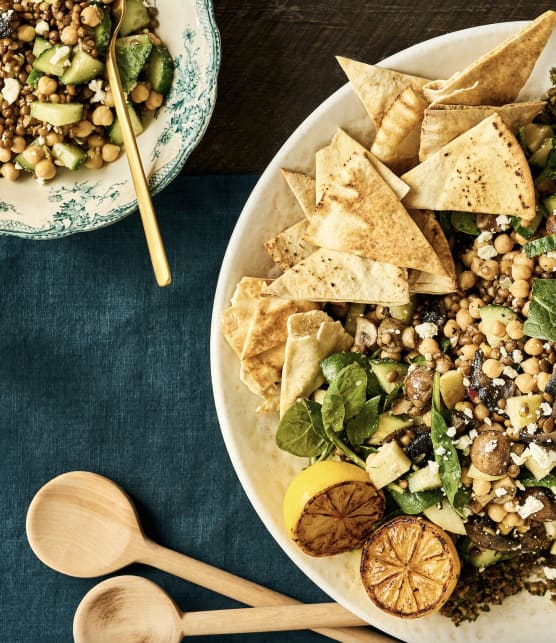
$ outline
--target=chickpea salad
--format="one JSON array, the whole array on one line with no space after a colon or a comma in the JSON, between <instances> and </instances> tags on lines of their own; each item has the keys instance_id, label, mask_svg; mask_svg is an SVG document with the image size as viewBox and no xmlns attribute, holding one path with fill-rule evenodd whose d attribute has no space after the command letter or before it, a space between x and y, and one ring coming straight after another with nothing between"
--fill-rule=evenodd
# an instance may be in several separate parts
<instances>
[{"instance_id":1,"label":"chickpea salad","mask_svg":"<svg viewBox=\"0 0 556 643\"><path fill-rule=\"evenodd\" d=\"M472 620L521 590L556 598L556 68L551 71L547 93L537 101L518 102L517 97L556 24L556 12L549 11L481 58L445 81L432 81L342 58L338 59L377 130L370 150L342 130L315 157L315 177L285 168L282 175L305 217L263 245L278 267L274 277L242 277L221 320L221 331L240 360L240 380L261 399L257 413L279 413L274 441L280 449L304 459L304 467L285 490L284 523L289 536L308 556L329 556L360 549L362 584L371 601L384 612L402 618L418 618L438 611L457 624Z\"/></svg>"},{"instance_id":2,"label":"chickpea salad","mask_svg":"<svg viewBox=\"0 0 556 643\"><path fill-rule=\"evenodd\" d=\"M2 62L0 81L0 177L13 181L28 173L40 181L52 180L60 167L72 171L82 168L97 169L119 158L123 141L110 88L105 75L105 58L112 31L111 0L22 0L17 2L0 0L0 55ZM123 88L128 97L130 120L136 136L145 128L146 117L160 108L172 82L175 67L171 55L156 33L158 22L156 9L142 0L128 0L126 13L116 45L116 55Z\"/></svg>"}]
</instances>

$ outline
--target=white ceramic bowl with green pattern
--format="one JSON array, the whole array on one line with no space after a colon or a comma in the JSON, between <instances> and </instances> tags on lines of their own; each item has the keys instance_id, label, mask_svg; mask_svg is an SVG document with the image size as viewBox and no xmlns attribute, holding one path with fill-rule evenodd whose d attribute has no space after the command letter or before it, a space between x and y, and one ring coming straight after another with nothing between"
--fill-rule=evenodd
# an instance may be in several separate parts
<instances>
[{"instance_id":1,"label":"white ceramic bowl with green pattern","mask_svg":"<svg viewBox=\"0 0 556 643\"><path fill-rule=\"evenodd\" d=\"M156 31L168 47L174 59L176 67L173 84L164 104L138 138L138 146L153 195L163 189L176 177L190 154L202 138L211 117L216 97L216 85L220 62L220 38L215 22L211 0L151 0L158 10L160 25ZM106 165L100 170L81 169L75 172L62 171L50 182L41 184L29 175L13 182L0 178L0 234L15 235L32 239L53 239L84 231L91 231L114 223L136 210L136 200L126 158L123 154L116 162Z\"/></svg>"}]
</instances>

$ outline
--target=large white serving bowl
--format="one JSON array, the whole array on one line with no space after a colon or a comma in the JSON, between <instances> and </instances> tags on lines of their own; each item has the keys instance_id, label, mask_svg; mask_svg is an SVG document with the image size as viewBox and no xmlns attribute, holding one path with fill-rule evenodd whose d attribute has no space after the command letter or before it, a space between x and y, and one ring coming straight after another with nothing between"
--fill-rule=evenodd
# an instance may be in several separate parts
<instances>
[{"instance_id":1,"label":"large white serving bowl","mask_svg":"<svg viewBox=\"0 0 556 643\"><path fill-rule=\"evenodd\" d=\"M214 108L221 53L220 38L215 22L211 0L156 0L152 3L158 10L159 25L157 33L168 47L176 65L174 81L163 107L157 111L138 139L139 150L152 193L156 194L174 179L205 132ZM43 185L28 175L14 182L0 178L0 234L16 235L33 239L51 239L104 227L121 219L136 210L136 199L125 155L99 170L81 169L75 172L59 171L55 179Z\"/></svg>"},{"instance_id":2,"label":"large white serving bowl","mask_svg":"<svg viewBox=\"0 0 556 643\"><path fill-rule=\"evenodd\" d=\"M540 598L524 593L506 600L502 606L495 606L476 621L455 627L450 620L437 614L414 620L402 620L383 613L370 602L359 580L360 552L353 552L327 558L313 558L306 555L287 537L282 520L282 501L286 487L294 475L306 465L306 461L281 451L274 445L278 416L256 414L259 400L239 381L239 361L220 333L219 324L223 310L227 308L236 284L243 275L267 277L272 269L271 261L261 244L302 216L280 174L280 168L314 172L314 152L329 142L337 128L341 127L362 141L372 135L366 113L350 86L345 84L302 123L285 143L259 180L241 214L230 240L223 262L215 295L211 334L211 365L214 396L222 434L234 468L251 503L273 537L294 563L327 594L363 619L392 635L411 643L485 642L514 643L530 638L538 643L554 642L556 627L556 609L548 597ZM525 23L513 22L496 24L459 31L418 44L381 62L384 67L430 78L446 78L521 28ZM550 40L521 96L540 96L549 86L549 68L556 63L556 36Z\"/></svg>"}]
</instances>

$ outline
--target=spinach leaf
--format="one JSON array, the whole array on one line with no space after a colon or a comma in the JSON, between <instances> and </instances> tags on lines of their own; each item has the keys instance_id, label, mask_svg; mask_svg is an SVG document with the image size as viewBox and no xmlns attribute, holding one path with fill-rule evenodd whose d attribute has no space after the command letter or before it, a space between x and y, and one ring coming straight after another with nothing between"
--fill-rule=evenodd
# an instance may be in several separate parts
<instances>
[{"instance_id":1,"label":"spinach leaf","mask_svg":"<svg viewBox=\"0 0 556 643\"><path fill-rule=\"evenodd\" d=\"M392 402L399 396L403 388L403 382L400 382L383 400L382 408L382 412L388 411L391 406Z\"/></svg>"},{"instance_id":2,"label":"spinach leaf","mask_svg":"<svg viewBox=\"0 0 556 643\"><path fill-rule=\"evenodd\" d=\"M546 340L556 341L556 280L550 279L535 279L533 283L529 314L524 324L523 330L525 335Z\"/></svg>"},{"instance_id":3,"label":"spinach leaf","mask_svg":"<svg viewBox=\"0 0 556 643\"><path fill-rule=\"evenodd\" d=\"M443 488L450 503L453 507L461 481L461 468L457 452L452 440L447 433L447 424L443 414L443 409L441 404L441 400L439 382L440 374L436 371L433 383L433 395L431 413L431 438L433 446L434 457L439 467L439 473Z\"/></svg>"},{"instance_id":4,"label":"spinach leaf","mask_svg":"<svg viewBox=\"0 0 556 643\"><path fill-rule=\"evenodd\" d=\"M365 402L360 412L346 424L346 429L347 437L351 444L355 446L363 445L367 439L373 435L378 428L378 421L381 397L375 396Z\"/></svg>"},{"instance_id":5,"label":"spinach leaf","mask_svg":"<svg viewBox=\"0 0 556 643\"><path fill-rule=\"evenodd\" d=\"M394 500L398 505L405 515L413 515L421 513L430 506L442 501L443 497L443 492L439 489L417 492L411 492L404 490L395 483L391 483L385 487Z\"/></svg>"},{"instance_id":6,"label":"spinach leaf","mask_svg":"<svg viewBox=\"0 0 556 643\"><path fill-rule=\"evenodd\" d=\"M354 363L363 368L367 376L367 397L372 397L379 394L381 390L378 380L372 368L368 357L360 353L354 352L341 352L330 355L321 361L320 365L323 375L330 385L338 376L341 371L347 366Z\"/></svg>"},{"instance_id":7,"label":"spinach leaf","mask_svg":"<svg viewBox=\"0 0 556 643\"><path fill-rule=\"evenodd\" d=\"M322 413L322 420L326 436L333 442L334 436L342 432L344 427L344 421L346 412L344 403L341 396L335 393L329 388L326 392L323 401L321 413Z\"/></svg>"},{"instance_id":8,"label":"spinach leaf","mask_svg":"<svg viewBox=\"0 0 556 643\"><path fill-rule=\"evenodd\" d=\"M539 480L536 479L533 474L528 471L519 476L519 481L526 487L546 487L551 489L556 487L556 473L550 473L546 475L546 476Z\"/></svg>"},{"instance_id":9,"label":"spinach leaf","mask_svg":"<svg viewBox=\"0 0 556 643\"><path fill-rule=\"evenodd\" d=\"M327 447L327 440L323 437L325 433L322 422L320 405L310 400L299 400L289 408L280 420L275 437L277 446L281 449L300 457L312 457L320 455Z\"/></svg>"},{"instance_id":10,"label":"spinach leaf","mask_svg":"<svg viewBox=\"0 0 556 643\"><path fill-rule=\"evenodd\" d=\"M366 395L367 377L364 369L354 362L343 368L332 382L327 390L324 400L328 395L338 395L343 402L345 410L345 419L348 420L356 416L360 411L366 400Z\"/></svg>"}]
</instances>

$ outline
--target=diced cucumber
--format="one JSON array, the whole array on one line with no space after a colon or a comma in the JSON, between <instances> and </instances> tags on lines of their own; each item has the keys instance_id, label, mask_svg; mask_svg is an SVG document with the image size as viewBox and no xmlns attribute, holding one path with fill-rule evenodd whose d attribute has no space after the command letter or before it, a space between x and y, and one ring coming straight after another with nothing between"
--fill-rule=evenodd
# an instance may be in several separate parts
<instances>
[{"instance_id":1,"label":"diced cucumber","mask_svg":"<svg viewBox=\"0 0 556 643\"><path fill-rule=\"evenodd\" d=\"M52 47L52 44L46 39L40 36L36 36L34 41L33 48L32 52L35 58L39 57L44 51Z\"/></svg>"},{"instance_id":2,"label":"diced cucumber","mask_svg":"<svg viewBox=\"0 0 556 643\"><path fill-rule=\"evenodd\" d=\"M31 103L30 110L31 117L43 122L49 123L54 126L61 126L71 124L81 120L83 112L83 105L78 103L61 103L57 104L36 101Z\"/></svg>"},{"instance_id":3,"label":"diced cucumber","mask_svg":"<svg viewBox=\"0 0 556 643\"><path fill-rule=\"evenodd\" d=\"M438 467L431 466L430 462L427 466L420 468L408 475L407 479L409 491L413 492L417 492L440 488L442 484L438 470Z\"/></svg>"},{"instance_id":4,"label":"diced cucumber","mask_svg":"<svg viewBox=\"0 0 556 643\"><path fill-rule=\"evenodd\" d=\"M552 234L529 241L523 246L526 256L530 258L549 252L556 251L556 234Z\"/></svg>"},{"instance_id":5,"label":"diced cucumber","mask_svg":"<svg viewBox=\"0 0 556 643\"><path fill-rule=\"evenodd\" d=\"M523 220L518 217L512 217L512 226L515 231L524 238L529 239L533 237L545 215L545 209L543 205L537 203L536 208L536 215L532 220L525 225Z\"/></svg>"},{"instance_id":6,"label":"diced cucumber","mask_svg":"<svg viewBox=\"0 0 556 643\"><path fill-rule=\"evenodd\" d=\"M119 120L116 118L109 131L109 135L111 142L117 145L123 145L123 137ZM143 126L139 117L134 109L131 105L128 105L128 111L133 132L137 137L143 130Z\"/></svg>"},{"instance_id":7,"label":"diced cucumber","mask_svg":"<svg viewBox=\"0 0 556 643\"><path fill-rule=\"evenodd\" d=\"M349 306L344 325L345 330L353 336L355 336L357 324L357 318L363 316L366 308L366 304L360 303L350 303Z\"/></svg>"},{"instance_id":8,"label":"diced cucumber","mask_svg":"<svg viewBox=\"0 0 556 643\"><path fill-rule=\"evenodd\" d=\"M145 28L149 26L151 19L143 0L127 0L126 5L126 10L120 30L121 35L125 36Z\"/></svg>"},{"instance_id":9,"label":"diced cucumber","mask_svg":"<svg viewBox=\"0 0 556 643\"><path fill-rule=\"evenodd\" d=\"M451 222L453 227L460 232L478 237L481 231L476 224L476 217L474 213L454 211L451 216Z\"/></svg>"},{"instance_id":10,"label":"diced cucumber","mask_svg":"<svg viewBox=\"0 0 556 643\"><path fill-rule=\"evenodd\" d=\"M541 125L533 123L525 125L522 129L522 135L523 141L529 151L532 153L536 152L541 146L546 138L551 138L553 134L552 128L548 125Z\"/></svg>"},{"instance_id":11,"label":"diced cucumber","mask_svg":"<svg viewBox=\"0 0 556 643\"><path fill-rule=\"evenodd\" d=\"M145 34L118 38L116 42L116 57L123 89L127 94L134 86L147 61L152 50L152 43L150 37Z\"/></svg>"},{"instance_id":12,"label":"diced cucumber","mask_svg":"<svg viewBox=\"0 0 556 643\"><path fill-rule=\"evenodd\" d=\"M103 12L103 16L99 25L94 29L94 36L96 48L99 53L104 54L108 47L110 40L112 27L112 23L110 15L110 11L105 9Z\"/></svg>"},{"instance_id":13,"label":"diced cucumber","mask_svg":"<svg viewBox=\"0 0 556 643\"><path fill-rule=\"evenodd\" d=\"M104 70L104 63L81 49L77 49L72 59L70 66L66 68L60 79L61 82L66 85L78 85L87 83L92 80L101 76Z\"/></svg>"},{"instance_id":14,"label":"diced cucumber","mask_svg":"<svg viewBox=\"0 0 556 643\"><path fill-rule=\"evenodd\" d=\"M165 96L170 89L173 80L174 72L174 62L167 48L161 45L153 45L151 53L144 69L145 78L151 85L153 90Z\"/></svg>"},{"instance_id":15,"label":"diced cucumber","mask_svg":"<svg viewBox=\"0 0 556 643\"><path fill-rule=\"evenodd\" d=\"M386 443L379 448L376 453L371 454L367 457L366 464L366 469L373 484L379 489L384 487L398 478L409 470L411 466L411 461L399 446L395 440Z\"/></svg>"},{"instance_id":16,"label":"diced cucumber","mask_svg":"<svg viewBox=\"0 0 556 643\"><path fill-rule=\"evenodd\" d=\"M393 392L406 375L409 368L407 364L403 364L392 360L371 360L371 367L376 376L383 391L387 394ZM396 378L389 377L389 375L392 371L396 371L398 375Z\"/></svg>"},{"instance_id":17,"label":"diced cucumber","mask_svg":"<svg viewBox=\"0 0 556 643\"><path fill-rule=\"evenodd\" d=\"M394 306L390 306L389 309L390 314L393 318L401 321L408 324L412 321L416 306L417 300L415 296L416 295L412 295L409 303L402 305Z\"/></svg>"},{"instance_id":18,"label":"diced cucumber","mask_svg":"<svg viewBox=\"0 0 556 643\"><path fill-rule=\"evenodd\" d=\"M382 444L385 439L394 432L407 427L411 425L411 420L402 418L404 417L392 415L388 413L380 413L378 420L378 426L376 431L367 441L367 443L374 446Z\"/></svg>"},{"instance_id":19,"label":"diced cucumber","mask_svg":"<svg viewBox=\"0 0 556 643\"><path fill-rule=\"evenodd\" d=\"M28 76L26 80L26 84L30 86L34 87L37 85L39 78L45 75L44 73L39 71L35 69L32 69Z\"/></svg>"},{"instance_id":20,"label":"diced cucumber","mask_svg":"<svg viewBox=\"0 0 556 643\"><path fill-rule=\"evenodd\" d=\"M464 559L477 569L483 569L508 558L508 554L491 549L482 549L478 547L466 538L460 545L463 556Z\"/></svg>"},{"instance_id":21,"label":"diced cucumber","mask_svg":"<svg viewBox=\"0 0 556 643\"><path fill-rule=\"evenodd\" d=\"M481 307L479 310L481 321L480 326L481 330L485 335L486 340L489 345L493 347L497 346L502 340L507 339L507 336L504 332L502 335L498 334L497 322L501 322L505 327L511 321L517 319L516 313L508 307L492 304Z\"/></svg>"},{"instance_id":22,"label":"diced cucumber","mask_svg":"<svg viewBox=\"0 0 556 643\"><path fill-rule=\"evenodd\" d=\"M31 163L25 156L24 153L20 153L14 158L14 163L25 171L32 173L34 173L36 165L35 163ZM37 138L30 143L28 147L33 147L37 146L42 145L41 141Z\"/></svg>"},{"instance_id":23,"label":"diced cucumber","mask_svg":"<svg viewBox=\"0 0 556 643\"><path fill-rule=\"evenodd\" d=\"M76 145L65 143L55 143L52 148L52 156L63 166L70 170L74 171L80 168L86 160L87 156L86 152L81 148Z\"/></svg>"},{"instance_id":24,"label":"diced cucumber","mask_svg":"<svg viewBox=\"0 0 556 643\"><path fill-rule=\"evenodd\" d=\"M33 68L43 73L60 77L69 65L69 63L71 52L71 47L64 45L55 45L43 51L33 62Z\"/></svg>"},{"instance_id":25,"label":"diced cucumber","mask_svg":"<svg viewBox=\"0 0 556 643\"><path fill-rule=\"evenodd\" d=\"M423 511L424 515L432 522L447 531L453 533L460 535L466 535L465 525L461 517L456 512L446 498L442 502L440 507L437 505L433 505Z\"/></svg>"},{"instance_id":26,"label":"diced cucumber","mask_svg":"<svg viewBox=\"0 0 556 643\"><path fill-rule=\"evenodd\" d=\"M529 159L529 163L538 167L545 167L547 160L549 154L553 147L554 138L546 138L542 143L538 149L533 153Z\"/></svg>"}]
</instances>

